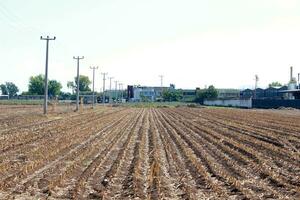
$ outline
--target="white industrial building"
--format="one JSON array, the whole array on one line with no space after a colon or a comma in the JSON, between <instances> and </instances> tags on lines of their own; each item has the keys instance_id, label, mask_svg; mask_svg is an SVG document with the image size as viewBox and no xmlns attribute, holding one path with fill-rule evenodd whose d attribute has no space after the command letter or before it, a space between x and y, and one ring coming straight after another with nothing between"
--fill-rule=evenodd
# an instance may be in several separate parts
<instances>
[{"instance_id":1,"label":"white industrial building","mask_svg":"<svg viewBox=\"0 0 300 200\"><path fill-rule=\"evenodd\" d=\"M170 85L170 87L160 87L142 86L128 86L128 93L129 101L135 102L148 101L158 101L162 100L162 95L164 90L166 90L175 89L173 85Z\"/></svg>"}]
</instances>

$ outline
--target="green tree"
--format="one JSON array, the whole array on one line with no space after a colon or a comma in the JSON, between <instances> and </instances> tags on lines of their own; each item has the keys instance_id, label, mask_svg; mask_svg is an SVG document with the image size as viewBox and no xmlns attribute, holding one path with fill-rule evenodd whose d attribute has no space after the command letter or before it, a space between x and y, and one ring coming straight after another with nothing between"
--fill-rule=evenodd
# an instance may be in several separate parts
<instances>
[{"instance_id":1,"label":"green tree","mask_svg":"<svg viewBox=\"0 0 300 200\"><path fill-rule=\"evenodd\" d=\"M33 95L43 95L44 93L44 75L40 75L42 74L35 76L31 76L29 82L28 90L28 94Z\"/></svg>"},{"instance_id":2,"label":"green tree","mask_svg":"<svg viewBox=\"0 0 300 200\"><path fill-rule=\"evenodd\" d=\"M164 90L162 94L163 101L170 101L168 102L175 101L180 101L183 97L183 95L182 90Z\"/></svg>"},{"instance_id":3,"label":"green tree","mask_svg":"<svg viewBox=\"0 0 300 200\"><path fill-rule=\"evenodd\" d=\"M55 80L50 80L48 84L48 92L49 96L58 96L60 94L62 87L61 83Z\"/></svg>"},{"instance_id":4,"label":"green tree","mask_svg":"<svg viewBox=\"0 0 300 200\"><path fill-rule=\"evenodd\" d=\"M269 87L281 87L282 85L280 82L276 81L271 83L270 82Z\"/></svg>"},{"instance_id":5,"label":"green tree","mask_svg":"<svg viewBox=\"0 0 300 200\"><path fill-rule=\"evenodd\" d=\"M35 76L31 76L29 81L29 85L28 94L31 95L43 95L44 93L44 75L40 75L42 74ZM51 96L55 96L59 95L62 88L62 87L61 83L55 80L49 80L48 85L48 95Z\"/></svg>"},{"instance_id":6,"label":"green tree","mask_svg":"<svg viewBox=\"0 0 300 200\"><path fill-rule=\"evenodd\" d=\"M18 87L13 83L11 82L6 82L5 84L1 84L0 87L1 90L3 95L9 95L9 97L12 97L18 94L16 93L19 92L19 91Z\"/></svg>"},{"instance_id":7,"label":"green tree","mask_svg":"<svg viewBox=\"0 0 300 200\"><path fill-rule=\"evenodd\" d=\"M79 90L82 91L91 91L91 88L90 90L89 86L91 83L91 81L90 81L88 76L80 75L79 78ZM77 75L74 79L74 82L70 81L68 81L67 86L67 87L72 89L72 90L74 93L77 89Z\"/></svg>"},{"instance_id":8,"label":"green tree","mask_svg":"<svg viewBox=\"0 0 300 200\"><path fill-rule=\"evenodd\" d=\"M5 84L1 84L0 87L2 95L8 95L8 92Z\"/></svg>"},{"instance_id":9,"label":"green tree","mask_svg":"<svg viewBox=\"0 0 300 200\"><path fill-rule=\"evenodd\" d=\"M76 93L75 92L76 86L75 87L74 82L70 81L67 82L67 87L70 89L72 89L72 94Z\"/></svg>"},{"instance_id":10,"label":"green tree","mask_svg":"<svg viewBox=\"0 0 300 200\"><path fill-rule=\"evenodd\" d=\"M195 101L199 103L202 103L204 99L212 99L217 98L218 94L218 92L213 85L211 85L206 89L202 89L202 90L199 88L196 89L196 96Z\"/></svg>"},{"instance_id":11,"label":"green tree","mask_svg":"<svg viewBox=\"0 0 300 200\"><path fill-rule=\"evenodd\" d=\"M140 97L142 102L149 102L150 101L149 98L148 99L145 95L141 94Z\"/></svg>"},{"instance_id":12,"label":"green tree","mask_svg":"<svg viewBox=\"0 0 300 200\"><path fill-rule=\"evenodd\" d=\"M210 85L206 91L205 94L205 98L208 99L213 99L218 97L218 92L213 85Z\"/></svg>"}]
</instances>

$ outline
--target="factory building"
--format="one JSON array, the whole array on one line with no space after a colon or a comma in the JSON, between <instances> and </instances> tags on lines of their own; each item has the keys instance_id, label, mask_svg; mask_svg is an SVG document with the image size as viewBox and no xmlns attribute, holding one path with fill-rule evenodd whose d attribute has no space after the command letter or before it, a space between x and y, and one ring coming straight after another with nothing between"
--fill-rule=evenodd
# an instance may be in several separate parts
<instances>
[{"instance_id":1,"label":"factory building","mask_svg":"<svg viewBox=\"0 0 300 200\"><path fill-rule=\"evenodd\" d=\"M263 99L290 99L288 100L296 99L300 99L300 92L299 77L299 73L298 76L298 85L296 80L293 76L293 67L291 67L290 70L290 80L287 86L277 87L270 87L265 89L259 88L253 89L255 90L247 89L240 92L240 97L243 98Z\"/></svg>"},{"instance_id":2,"label":"factory building","mask_svg":"<svg viewBox=\"0 0 300 200\"><path fill-rule=\"evenodd\" d=\"M162 97L163 91L167 90L171 90L175 89L175 86L171 84L169 87L142 86L133 86L129 85L127 88L127 90L128 100L132 102L152 101L161 101L162 99Z\"/></svg>"}]
</instances>

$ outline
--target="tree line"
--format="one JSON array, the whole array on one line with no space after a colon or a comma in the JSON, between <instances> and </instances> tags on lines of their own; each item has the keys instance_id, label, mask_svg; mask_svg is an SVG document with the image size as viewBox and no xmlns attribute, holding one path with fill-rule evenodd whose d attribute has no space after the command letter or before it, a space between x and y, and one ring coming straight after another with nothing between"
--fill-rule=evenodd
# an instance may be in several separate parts
<instances>
[{"instance_id":1,"label":"tree line","mask_svg":"<svg viewBox=\"0 0 300 200\"><path fill-rule=\"evenodd\" d=\"M218 94L218 92L216 88L212 85L208 86L210 87L204 89L196 88L195 96L193 100L192 98L192 101L200 103L202 103L204 99L213 99L217 98ZM176 101L181 101L183 98L183 92L181 89L177 90L173 89L167 89L162 92L162 97L163 101L169 101L167 102Z\"/></svg>"},{"instance_id":2,"label":"tree line","mask_svg":"<svg viewBox=\"0 0 300 200\"><path fill-rule=\"evenodd\" d=\"M59 81L55 80L49 80L48 85L48 93L49 97L55 97L60 96L64 99L68 98L75 99L75 93L77 89L77 75L73 81L67 81L67 87L72 90L72 93L61 92L62 85ZM45 84L44 83L45 79L44 75L40 74L35 76L30 76L28 86L28 91L22 92L21 95L44 95L44 88ZM212 85L208 86L210 87L204 89L196 88L195 98L191 101L202 103L204 99L214 99L218 97L218 92L216 88ZM179 89L177 90L171 88L169 89L163 90L162 95L162 100L170 102L173 101L183 101L183 91ZM10 98L16 96L20 89L12 82L7 82L0 85L0 89L3 95L8 95ZM90 87L91 81L88 76L80 75L79 78L79 89L81 93L87 93L92 91ZM269 87L276 87L283 85L277 81L276 81L269 84Z\"/></svg>"},{"instance_id":3,"label":"tree line","mask_svg":"<svg viewBox=\"0 0 300 200\"><path fill-rule=\"evenodd\" d=\"M38 75L29 77L28 87L28 91L22 92L21 95L44 95L45 80L45 76L41 74ZM74 81L68 81L67 86L68 88L72 89L72 94L65 93L61 91L62 87L62 85L59 81L55 80L49 80L48 83L48 93L49 97L56 97L60 95L64 96L66 95L70 95L74 94L77 88L77 77L74 77ZM14 83L10 82L6 82L6 83L0 85L0 88L2 95L9 95L10 98L16 96L19 91L19 89ZM91 91L90 87L89 86L91 83L88 76L80 75L79 78L79 90L82 92L87 92Z\"/></svg>"}]
</instances>

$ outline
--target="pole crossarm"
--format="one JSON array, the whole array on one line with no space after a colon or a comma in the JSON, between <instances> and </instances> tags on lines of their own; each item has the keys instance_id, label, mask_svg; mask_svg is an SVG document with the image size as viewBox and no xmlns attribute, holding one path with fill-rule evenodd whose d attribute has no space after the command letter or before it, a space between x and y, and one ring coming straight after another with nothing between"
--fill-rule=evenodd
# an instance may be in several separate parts
<instances>
[{"instance_id":1,"label":"pole crossarm","mask_svg":"<svg viewBox=\"0 0 300 200\"><path fill-rule=\"evenodd\" d=\"M55 35L53 38L48 37L50 36L45 37L45 38L41 36L40 39L43 40L55 40L56 39Z\"/></svg>"}]
</instances>

